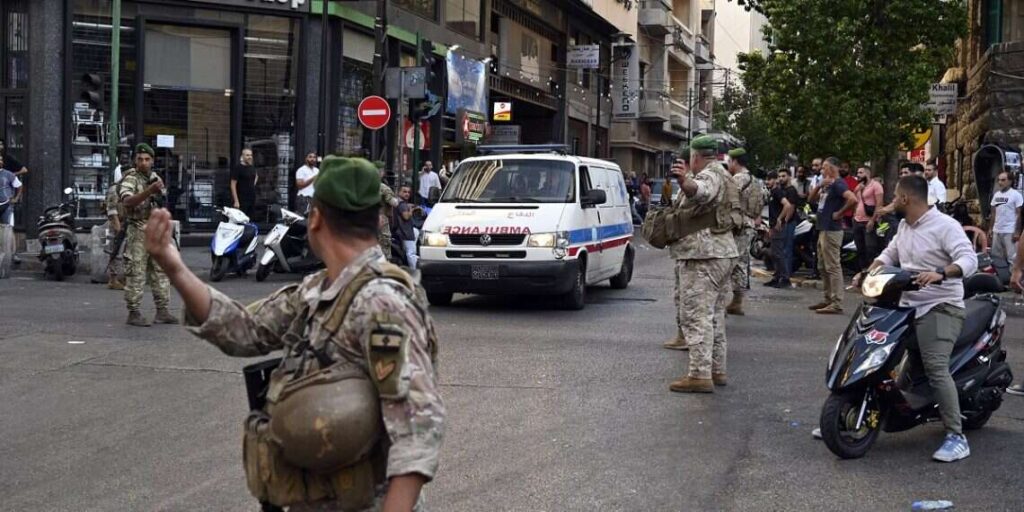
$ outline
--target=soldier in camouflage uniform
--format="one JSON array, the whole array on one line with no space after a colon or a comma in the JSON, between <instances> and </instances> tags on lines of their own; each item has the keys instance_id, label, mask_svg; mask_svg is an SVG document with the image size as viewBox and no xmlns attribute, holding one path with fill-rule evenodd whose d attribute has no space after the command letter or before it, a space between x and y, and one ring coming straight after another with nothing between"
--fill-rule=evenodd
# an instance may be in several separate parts
<instances>
[{"instance_id":1,"label":"soldier in camouflage uniform","mask_svg":"<svg viewBox=\"0 0 1024 512\"><path fill-rule=\"evenodd\" d=\"M109 258L106 270L108 277L108 289L124 290L124 259L122 251L125 234L125 228L123 224L125 213L118 197L118 189L121 182L117 181L109 185L103 206L106 212L108 220L108 225L107 229L112 236L108 250Z\"/></svg>"},{"instance_id":2,"label":"soldier in camouflage uniform","mask_svg":"<svg viewBox=\"0 0 1024 512\"><path fill-rule=\"evenodd\" d=\"M162 201L164 188L162 180L151 171L154 154L153 149L147 143L139 143L135 149L135 167L126 171L118 188L118 195L127 220L124 255L126 269L124 292L129 313L127 324L137 326L150 326L151 322L143 318L140 311L144 290L144 286L148 283L152 291L157 310L154 321L158 323L175 324L179 322L169 311L169 284L166 276L159 266L146 254L144 243L146 222L151 212Z\"/></svg>"},{"instance_id":3,"label":"soldier in camouflage uniform","mask_svg":"<svg viewBox=\"0 0 1024 512\"><path fill-rule=\"evenodd\" d=\"M186 322L191 332L215 345L228 355L250 357L283 349L284 360L273 373L292 367L317 369L336 364L357 368L360 375L373 383L371 401L376 417L369 423L383 427L372 452L375 461L373 478L348 480L347 488L367 489L368 502L346 502L339 491L333 494L311 487L319 476L307 472L296 482L298 497L272 503L290 510L381 510L384 503L395 510L421 510L421 487L435 476L444 429L445 413L435 369L437 345L432 321L426 309L425 298L408 276L386 261L377 244L380 183L372 165L364 159L328 157L323 162L307 224L311 248L325 263L326 269L306 277L302 283L285 287L265 299L245 307L202 282L186 268L172 244L169 213L158 209L150 220L146 243L151 255L164 267L186 304ZM359 410L340 412L330 405L349 401L345 396L316 408L317 424L339 413L367 424ZM252 479L263 478L277 469L261 467L253 477L246 460L247 481L254 495ZM399 340L398 346L380 337L384 332ZM347 305L342 317L334 314L341 301ZM286 454L296 446L281 445L279 449ZM295 427L294 417L282 420ZM400 279L388 278L398 271Z\"/></svg>"},{"instance_id":4,"label":"soldier in camouflage uniform","mask_svg":"<svg viewBox=\"0 0 1024 512\"><path fill-rule=\"evenodd\" d=\"M680 292L680 317L690 317L689 325L679 325L680 331L685 331L690 350L689 375L671 383L670 391L712 393L715 385L726 385L726 359L725 304L731 288L731 274L738 252L732 235L729 231L717 233L711 228L705 228L684 237L670 245L670 253L675 260ZM726 182L731 177L717 160L717 141L710 137L702 136L691 141L690 169L701 169L697 173L683 172L685 168L677 163L672 167L680 182L681 208L702 212L713 211L726 198Z\"/></svg>"},{"instance_id":5,"label":"soldier in camouflage uniform","mask_svg":"<svg viewBox=\"0 0 1024 512\"><path fill-rule=\"evenodd\" d=\"M393 208L397 207L400 202L400 200L391 188L383 182L384 172L383 167L379 168L380 184L380 209L379 232L378 239L380 248L387 260L391 260L391 247L392 237L390 229L390 220L393 214Z\"/></svg>"},{"instance_id":6,"label":"soldier in camouflage uniform","mask_svg":"<svg viewBox=\"0 0 1024 512\"><path fill-rule=\"evenodd\" d=\"M749 287L750 246L755 227L761 216L761 212L757 211L756 216L751 216L751 212L747 212L746 223L739 230L734 233L734 240L737 248L738 258L731 274L732 294L732 300L725 309L728 314L741 316L745 314L743 310L743 299L746 291ZM747 154L743 148L736 148L728 152L729 160L728 169L740 191L741 200L744 205L751 204L763 204L763 191L759 181L747 170Z\"/></svg>"},{"instance_id":7,"label":"soldier in camouflage uniform","mask_svg":"<svg viewBox=\"0 0 1024 512\"><path fill-rule=\"evenodd\" d=\"M682 297L678 272L674 272L674 283L673 296L676 314L677 335L665 343L664 342L663 347L668 349L685 351L689 350L689 346L685 338L685 334L681 326L690 324L689 311L683 308L681 302ZM689 147L683 149L677 161L680 166L680 172L686 173L690 172L688 166L690 154ZM668 176L665 181L666 186L662 189L667 189L670 193L666 196L663 191L662 203L667 205L666 200L671 202L671 182L672 177ZM677 199L677 204L682 201L685 195L680 193Z\"/></svg>"}]
</instances>

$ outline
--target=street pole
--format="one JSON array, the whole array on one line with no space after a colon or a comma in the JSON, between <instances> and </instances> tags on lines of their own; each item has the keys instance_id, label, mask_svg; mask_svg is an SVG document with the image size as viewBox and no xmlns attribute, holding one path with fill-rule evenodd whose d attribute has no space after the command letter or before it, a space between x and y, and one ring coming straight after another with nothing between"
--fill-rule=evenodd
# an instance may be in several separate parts
<instances>
[{"instance_id":1,"label":"street pole","mask_svg":"<svg viewBox=\"0 0 1024 512\"><path fill-rule=\"evenodd\" d=\"M411 120L413 133L413 146L411 150L412 156L412 168L411 173L412 177L413 189L418 192L418 183L419 161L420 154L419 119ZM423 66L423 58L421 46L421 36L419 30L416 33L416 63L417 67ZM429 73L424 73L424 81L429 75ZM404 139L404 133L400 135Z\"/></svg>"},{"instance_id":2,"label":"street pole","mask_svg":"<svg viewBox=\"0 0 1024 512\"><path fill-rule=\"evenodd\" d=\"M327 83L329 81L328 72L328 46L329 42L328 33L328 15L330 0L326 0L321 3L322 7L321 18L321 51L320 74L320 102L319 109L318 150L321 155L326 155L328 146L327 139L327 106L325 102L330 101L328 97L329 87Z\"/></svg>"},{"instance_id":3,"label":"street pole","mask_svg":"<svg viewBox=\"0 0 1024 512\"><path fill-rule=\"evenodd\" d=\"M374 25L374 32L375 46L373 58L373 90L375 95L384 97L384 82L383 78L385 73L386 59L387 16L388 0L377 0L377 10ZM379 151L380 144L378 139L380 130L372 130L371 137L370 159L374 161L381 160L385 151Z\"/></svg>"},{"instance_id":4,"label":"street pole","mask_svg":"<svg viewBox=\"0 0 1024 512\"><path fill-rule=\"evenodd\" d=\"M111 75L110 79L111 87L111 102L109 110L108 129L109 158L112 169L118 165L117 149L120 141L120 134L118 128L119 86L120 56L121 0L113 0L111 15Z\"/></svg>"}]
</instances>

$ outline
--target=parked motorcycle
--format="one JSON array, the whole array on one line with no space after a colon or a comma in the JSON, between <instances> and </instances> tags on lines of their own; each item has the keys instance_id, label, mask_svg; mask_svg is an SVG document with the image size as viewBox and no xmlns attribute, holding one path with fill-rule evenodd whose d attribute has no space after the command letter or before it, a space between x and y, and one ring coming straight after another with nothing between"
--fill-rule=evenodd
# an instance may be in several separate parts
<instances>
[{"instance_id":1,"label":"parked motorcycle","mask_svg":"<svg viewBox=\"0 0 1024 512\"><path fill-rule=\"evenodd\" d=\"M917 274L895 267L878 267L865 278L862 289L869 302L858 308L846 330L837 341L827 367L826 384L831 393L821 409L820 424L822 438L832 452L842 458L859 458L866 454L876 440L880 431L897 432L940 419L938 407L931 397L931 389L919 363L913 360L907 348L915 337L915 309L899 306L902 293L919 289L914 280ZM964 281L966 304L965 318L960 335L955 342L950 362L950 370L957 387L964 429L981 429L1001 404L1003 394L1014 379L1001 343L1006 315L1002 310L999 296L989 292L1000 288L991 275L975 274Z\"/></svg>"},{"instance_id":2,"label":"parked motorcycle","mask_svg":"<svg viewBox=\"0 0 1024 512\"><path fill-rule=\"evenodd\" d=\"M75 215L79 206L79 197L76 191L70 187L63 190L66 197L66 201L57 206L47 208L37 221L40 246L39 260L44 263L44 273L47 278L60 281L76 272L79 259L78 242L75 232Z\"/></svg>"},{"instance_id":3,"label":"parked motorcycle","mask_svg":"<svg viewBox=\"0 0 1024 512\"><path fill-rule=\"evenodd\" d=\"M287 273L298 272L305 273L322 267L323 263L311 250L308 243L306 217L281 207L281 219L265 237L263 242L264 250L256 270L256 280L262 282L273 272Z\"/></svg>"},{"instance_id":4,"label":"parked motorcycle","mask_svg":"<svg viewBox=\"0 0 1024 512\"><path fill-rule=\"evenodd\" d=\"M242 211L234 208L225 207L215 210L226 218L227 222L221 221L218 226L210 245L212 264L210 275L210 279L216 282L221 280L230 272L235 272L239 277L244 277L249 269L254 265L258 238L258 229Z\"/></svg>"}]
</instances>

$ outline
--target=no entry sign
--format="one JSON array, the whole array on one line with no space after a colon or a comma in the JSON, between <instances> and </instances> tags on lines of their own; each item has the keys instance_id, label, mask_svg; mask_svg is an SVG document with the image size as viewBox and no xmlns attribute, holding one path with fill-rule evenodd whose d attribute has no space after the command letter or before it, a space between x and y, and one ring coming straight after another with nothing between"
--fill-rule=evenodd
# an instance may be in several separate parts
<instances>
[{"instance_id":1,"label":"no entry sign","mask_svg":"<svg viewBox=\"0 0 1024 512\"><path fill-rule=\"evenodd\" d=\"M368 129L373 130L377 130L386 126L391 118L391 110L390 106L386 100L379 96L368 96L361 101L357 110L357 115L361 124Z\"/></svg>"}]
</instances>

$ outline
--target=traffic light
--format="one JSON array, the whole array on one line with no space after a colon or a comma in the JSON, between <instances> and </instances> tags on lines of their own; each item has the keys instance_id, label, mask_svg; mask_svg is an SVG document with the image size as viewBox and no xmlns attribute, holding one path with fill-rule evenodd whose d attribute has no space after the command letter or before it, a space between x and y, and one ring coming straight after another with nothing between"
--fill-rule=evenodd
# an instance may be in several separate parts
<instances>
[{"instance_id":1,"label":"traffic light","mask_svg":"<svg viewBox=\"0 0 1024 512\"><path fill-rule=\"evenodd\" d=\"M97 73L85 73L81 79L81 87L80 100L89 104L90 108L98 110L103 110L104 92L104 83L102 77Z\"/></svg>"},{"instance_id":2,"label":"traffic light","mask_svg":"<svg viewBox=\"0 0 1024 512\"><path fill-rule=\"evenodd\" d=\"M425 79L427 92L431 92L437 90L438 72L437 74L438 62L437 56L433 53L433 42L428 39L421 39L419 49L421 66L425 68Z\"/></svg>"}]
</instances>

